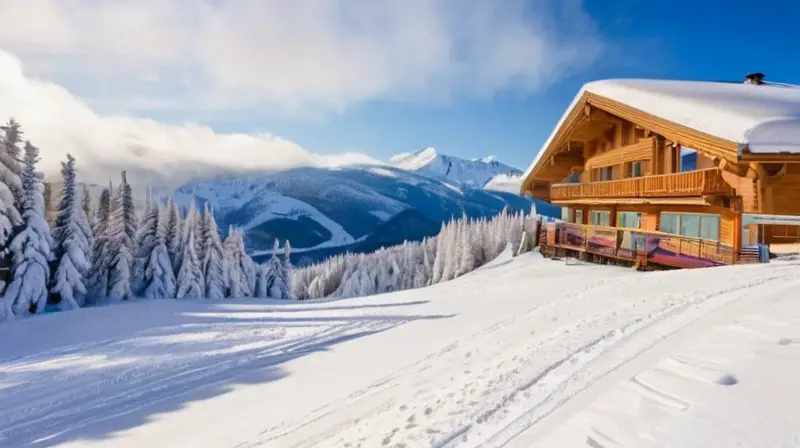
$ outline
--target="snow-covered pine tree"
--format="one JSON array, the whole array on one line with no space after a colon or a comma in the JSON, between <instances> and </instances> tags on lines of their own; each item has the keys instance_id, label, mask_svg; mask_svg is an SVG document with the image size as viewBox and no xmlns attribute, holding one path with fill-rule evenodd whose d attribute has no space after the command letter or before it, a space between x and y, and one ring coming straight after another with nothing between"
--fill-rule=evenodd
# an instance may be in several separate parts
<instances>
[{"instance_id":1,"label":"snow-covered pine tree","mask_svg":"<svg viewBox=\"0 0 800 448\"><path fill-rule=\"evenodd\" d=\"M3 299L4 305L0 313L5 313L1 317L10 318L17 314L22 314L29 311L42 312L46 304L48 296L47 285L50 273L49 264L51 257L50 245L51 241L50 230L44 218L43 187L37 176L35 169L38 158L39 150L29 142L25 143L24 168L22 172L22 186L24 191L23 214L23 224L21 229L15 236L9 246L12 252L12 280L4 292Z\"/></svg>"},{"instance_id":2,"label":"snow-covered pine tree","mask_svg":"<svg viewBox=\"0 0 800 448\"><path fill-rule=\"evenodd\" d=\"M204 276L205 288L205 293L208 298L215 299L220 299L225 297L225 287L223 265L224 257L224 253L222 244L216 221L212 210L206 201L203 217L204 222L202 226L203 233L201 242L202 250L204 257L202 261L202 271Z\"/></svg>"},{"instance_id":3,"label":"snow-covered pine tree","mask_svg":"<svg viewBox=\"0 0 800 448\"><path fill-rule=\"evenodd\" d=\"M268 280L269 268L265 265L256 265L256 287L254 293L254 297L263 299L269 297L268 290Z\"/></svg>"},{"instance_id":4,"label":"snow-covered pine tree","mask_svg":"<svg viewBox=\"0 0 800 448\"><path fill-rule=\"evenodd\" d=\"M93 214L92 201L90 193L88 186L84 185L81 189L82 192L81 207L83 210L84 214L87 218L92 216Z\"/></svg>"},{"instance_id":5,"label":"snow-covered pine tree","mask_svg":"<svg viewBox=\"0 0 800 448\"><path fill-rule=\"evenodd\" d=\"M204 289L205 283L201 266L201 261L198 257L197 250L198 245L197 242L198 237L196 233L198 227L196 223L198 216L193 205L191 205L184 222L183 235L183 251L181 265L177 278L177 298L198 298L204 296Z\"/></svg>"},{"instance_id":6,"label":"snow-covered pine tree","mask_svg":"<svg viewBox=\"0 0 800 448\"><path fill-rule=\"evenodd\" d=\"M192 231L194 232L195 252L199 260L204 260L201 257L201 238L202 232L201 227L202 221L200 213L197 207L195 195L192 195L191 200L188 206L186 214L183 220L183 225L181 233L182 238L181 243L183 248L182 253L185 253L185 245L187 244L189 235L189 227L192 227Z\"/></svg>"},{"instance_id":7,"label":"snow-covered pine tree","mask_svg":"<svg viewBox=\"0 0 800 448\"><path fill-rule=\"evenodd\" d=\"M109 233L110 227L111 197L111 193L109 189L104 189L101 193L93 222L92 231L94 238L92 246L91 263L91 268L89 278L89 297L93 299L99 299L107 296L108 292L108 286L111 258Z\"/></svg>"},{"instance_id":8,"label":"snow-covered pine tree","mask_svg":"<svg viewBox=\"0 0 800 448\"><path fill-rule=\"evenodd\" d=\"M135 236L134 273L132 280L132 290L135 295L141 296L147 286L152 280L151 278L146 278L145 273L147 266L151 259L151 255L157 244L159 221L159 210L157 206L153 207L153 201L149 199L145 202L149 205L145 209L141 219Z\"/></svg>"},{"instance_id":9,"label":"snow-covered pine tree","mask_svg":"<svg viewBox=\"0 0 800 448\"><path fill-rule=\"evenodd\" d=\"M116 200L116 206L112 202L112 214L109 235L112 258L109 279L109 296L116 299L125 300L133 297L132 285L133 265L133 257L135 252L136 216L131 187L127 181L126 172L122 171L121 176L121 183L118 188Z\"/></svg>"},{"instance_id":10,"label":"snow-covered pine tree","mask_svg":"<svg viewBox=\"0 0 800 448\"><path fill-rule=\"evenodd\" d=\"M141 237L144 245L152 248L141 270L142 279L140 284L142 289L140 293L142 297L153 299L159 299L175 297L176 287L175 275L172 271L172 265L170 261L166 243L166 230L164 226L164 219L165 215L161 210L161 205L153 199L150 204L150 208L146 213L141 228L148 228L147 233L154 233L156 238L152 241L148 238ZM138 235L143 233L140 229ZM142 252L140 245L138 251Z\"/></svg>"},{"instance_id":11,"label":"snow-covered pine tree","mask_svg":"<svg viewBox=\"0 0 800 448\"><path fill-rule=\"evenodd\" d=\"M252 261L245 252L242 232L232 227L228 235L223 244L224 255L225 259L224 265L227 290L228 290L227 296L233 298L251 297L252 293L250 276L252 276L252 284L255 285L255 274Z\"/></svg>"},{"instance_id":12,"label":"snow-covered pine tree","mask_svg":"<svg viewBox=\"0 0 800 448\"><path fill-rule=\"evenodd\" d=\"M269 272L267 279L267 290L270 298L279 299L288 299L290 295L290 288L286 276L285 267L278 257L280 250L279 240L275 239L272 255L268 263L267 268Z\"/></svg>"},{"instance_id":13,"label":"snow-covered pine tree","mask_svg":"<svg viewBox=\"0 0 800 448\"><path fill-rule=\"evenodd\" d=\"M59 204L52 234L53 240L52 248L56 264L55 272L50 284L50 291L61 298L60 304L63 309L74 309L83 305L87 291L86 282L91 266L90 261L91 245L89 231L86 227L88 224L78 201L75 165L75 158L67 153L67 161L62 163L62 171L63 181Z\"/></svg>"},{"instance_id":14,"label":"snow-covered pine tree","mask_svg":"<svg viewBox=\"0 0 800 448\"><path fill-rule=\"evenodd\" d=\"M21 216L24 207L25 197L21 175L23 168L20 159L21 150L19 146L22 142L23 133L20 124L12 118L6 124L0 127L3 132L3 136L0 140L2 144L2 150L0 150L0 183L4 183L8 187L12 194L14 199L13 206L17 212L17 216ZM14 225L18 225L22 222L18 220Z\"/></svg>"},{"instance_id":15,"label":"snow-covered pine tree","mask_svg":"<svg viewBox=\"0 0 800 448\"><path fill-rule=\"evenodd\" d=\"M431 284L435 284L442 281L442 277L447 249L445 244L446 240L447 227L446 223L442 223L440 231L436 238L436 247L434 261L432 265Z\"/></svg>"},{"instance_id":16,"label":"snow-covered pine tree","mask_svg":"<svg viewBox=\"0 0 800 448\"><path fill-rule=\"evenodd\" d=\"M293 282L292 278L293 274L293 267L291 263L291 246L288 238L284 243L284 258L283 263L284 275L284 279L287 286L288 286L286 299L294 299L293 287L292 286Z\"/></svg>"},{"instance_id":17,"label":"snow-covered pine tree","mask_svg":"<svg viewBox=\"0 0 800 448\"><path fill-rule=\"evenodd\" d=\"M170 197L167 204L165 228L166 232L165 237L165 243L167 247L170 260L175 276L179 272L181 264L183 251L183 243L181 215L177 205L172 197Z\"/></svg>"}]
</instances>

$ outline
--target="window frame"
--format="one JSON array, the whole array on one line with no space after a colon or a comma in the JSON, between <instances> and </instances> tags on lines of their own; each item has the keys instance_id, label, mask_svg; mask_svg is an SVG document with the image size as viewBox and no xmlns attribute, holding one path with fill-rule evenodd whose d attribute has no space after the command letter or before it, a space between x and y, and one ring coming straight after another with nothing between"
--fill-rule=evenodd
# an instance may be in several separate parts
<instances>
[{"instance_id":1,"label":"window frame","mask_svg":"<svg viewBox=\"0 0 800 448\"><path fill-rule=\"evenodd\" d=\"M595 210L589 210L589 224L593 226L606 227L611 227L611 210L593 209ZM596 224L594 217L597 216L604 216L608 219L606 224Z\"/></svg>"},{"instance_id":2,"label":"window frame","mask_svg":"<svg viewBox=\"0 0 800 448\"><path fill-rule=\"evenodd\" d=\"M679 212L668 212L662 211L659 215L659 224L658 228L659 232L666 233L689 238L695 238L710 241L720 242L722 218L721 214L705 213ZM683 216L698 216L697 231L697 236L691 236L683 233ZM703 237L703 218L712 218L716 219L715 237L713 238ZM677 232L668 232L663 229L664 215L669 215L677 217L676 226Z\"/></svg>"}]
</instances>

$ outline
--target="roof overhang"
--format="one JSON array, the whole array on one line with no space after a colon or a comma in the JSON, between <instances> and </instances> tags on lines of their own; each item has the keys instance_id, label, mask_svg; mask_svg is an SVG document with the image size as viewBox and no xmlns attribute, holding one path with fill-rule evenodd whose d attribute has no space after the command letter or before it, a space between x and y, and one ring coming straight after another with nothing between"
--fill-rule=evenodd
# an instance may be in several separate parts
<instances>
[{"instance_id":1,"label":"roof overhang","mask_svg":"<svg viewBox=\"0 0 800 448\"><path fill-rule=\"evenodd\" d=\"M702 205L704 206L712 204L711 198L701 197L681 197L677 198L586 198L567 200L552 201L553 204L566 206L575 205Z\"/></svg>"},{"instance_id":2,"label":"roof overhang","mask_svg":"<svg viewBox=\"0 0 800 448\"><path fill-rule=\"evenodd\" d=\"M537 179L537 175L545 165L567 142L570 136L576 127L590 112L593 107L640 126L683 146L701 150L708 155L734 163L739 161L740 146L734 142L710 135L670 121L606 97L582 89L565 112L557 126L552 132L550 137L538 153L536 158L526 174L521 186L521 194L529 192L534 181L549 181L545 179Z\"/></svg>"}]
</instances>

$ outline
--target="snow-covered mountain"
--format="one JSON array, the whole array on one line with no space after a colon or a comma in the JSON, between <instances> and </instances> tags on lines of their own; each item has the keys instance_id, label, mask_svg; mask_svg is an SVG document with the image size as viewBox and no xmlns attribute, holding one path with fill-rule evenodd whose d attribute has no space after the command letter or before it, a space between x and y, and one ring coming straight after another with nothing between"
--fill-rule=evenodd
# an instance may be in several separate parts
<instances>
[{"instance_id":1,"label":"snow-covered mountain","mask_svg":"<svg viewBox=\"0 0 800 448\"><path fill-rule=\"evenodd\" d=\"M522 171L499 162L492 156L468 160L438 153L435 148L429 147L416 152L396 155L390 159L390 166L419 173L433 178L450 182L460 186L475 188L482 188L492 179L499 175L521 175Z\"/></svg>"},{"instance_id":2,"label":"snow-covered mountain","mask_svg":"<svg viewBox=\"0 0 800 448\"><path fill-rule=\"evenodd\" d=\"M191 183L175 191L176 200L184 206L189 204L193 196L201 203L207 202L213 206L221 229L226 230L230 224L246 228L247 247L254 256L269 254L275 238L282 240L289 239L293 247L312 261L339 251L369 251L381 246L401 243L405 240L418 240L438 233L441 223L455 216L486 217L495 215L505 208L528 211L535 201L511 193L458 186L447 181L391 166L362 165L343 168L300 168L276 173L259 175L251 174ZM537 210L543 214L560 217L560 208L537 200Z\"/></svg>"}]
</instances>

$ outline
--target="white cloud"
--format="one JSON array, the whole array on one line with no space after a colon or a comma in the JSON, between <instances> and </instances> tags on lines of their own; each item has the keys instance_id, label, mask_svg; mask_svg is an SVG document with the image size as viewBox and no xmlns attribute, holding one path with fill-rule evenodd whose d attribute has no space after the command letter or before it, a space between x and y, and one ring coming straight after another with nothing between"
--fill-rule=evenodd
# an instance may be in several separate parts
<instances>
[{"instance_id":1,"label":"white cloud","mask_svg":"<svg viewBox=\"0 0 800 448\"><path fill-rule=\"evenodd\" d=\"M119 170L126 169L134 173L130 178L143 182L174 186L196 176L206 176L228 171L285 169L300 166L337 166L355 163L380 163L364 154L352 153L333 155L319 155L310 153L292 142L267 134L220 134L207 127L195 124L170 125L127 115L99 115L61 86L27 77L19 60L10 54L0 50L0 121L12 116L22 124L26 137L42 150L41 169L48 174L57 173L66 152L72 153L77 159L83 180L103 184L111 177L116 178Z\"/></svg>"},{"instance_id":2,"label":"white cloud","mask_svg":"<svg viewBox=\"0 0 800 448\"><path fill-rule=\"evenodd\" d=\"M0 0L4 23L0 27L0 46L22 57L30 73L58 82L96 106L127 111L162 109L188 111L262 107L282 112L337 111L359 102L375 100L439 101L461 96L484 97L508 89L530 92L546 86L572 70L594 61L602 47L591 20L583 13L580 0L153 0Z\"/></svg>"}]
</instances>

